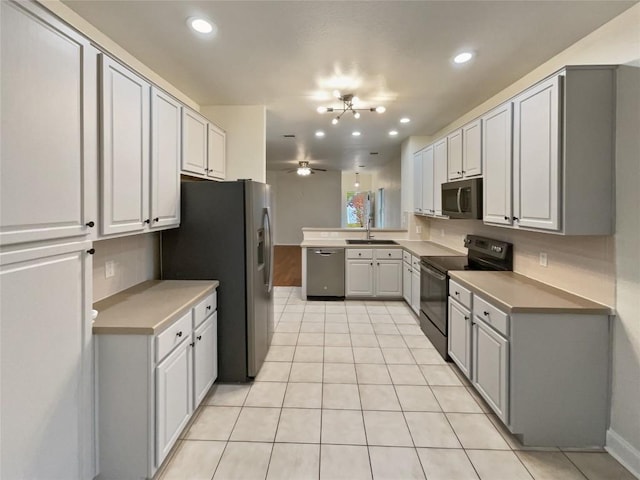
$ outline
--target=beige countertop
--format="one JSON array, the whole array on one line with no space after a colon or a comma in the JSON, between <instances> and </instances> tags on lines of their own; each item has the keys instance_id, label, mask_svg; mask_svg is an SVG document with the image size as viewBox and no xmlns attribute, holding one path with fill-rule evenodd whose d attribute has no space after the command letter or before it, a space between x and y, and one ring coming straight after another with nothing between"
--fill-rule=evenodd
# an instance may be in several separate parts
<instances>
[{"instance_id":1,"label":"beige countertop","mask_svg":"<svg viewBox=\"0 0 640 480\"><path fill-rule=\"evenodd\" d=\"M449 275L452 279L469 288L497 307L509 313L561 313L610 315L613 313L610 307L589 300L513 272L473 271L450 271Z\"/></svg>"},{"instance_id":2,"label":"beige countertop","mask_svg":"<svg viewBox=\"0 0 640 480\"><path fill-rule=\"evenodd\" d=\"M93 324L93 334L139 334L151 335L159 333L167 327L175 320L186 313L195 303L204 298L218 287L219 282L215 280L151 280L137 285L98 302L92 307L100 312Z\"/></svg>"},{"instance_id":3,"label":"beige countertop","mask_svg":"<svg viewBox=\"0 0 640 480\"><path fill-rule=\"evenodd\" d=\"M426 255L437 256L446 256L465 255L465 253L459 252L429 241L422 241L402 240L394 239L399 245L348 245L346 242L347 239L312 239L301 242L301 247L321 247L370 248L401 248L407 250L417 257Z\"/></svg>"}]
</instances>

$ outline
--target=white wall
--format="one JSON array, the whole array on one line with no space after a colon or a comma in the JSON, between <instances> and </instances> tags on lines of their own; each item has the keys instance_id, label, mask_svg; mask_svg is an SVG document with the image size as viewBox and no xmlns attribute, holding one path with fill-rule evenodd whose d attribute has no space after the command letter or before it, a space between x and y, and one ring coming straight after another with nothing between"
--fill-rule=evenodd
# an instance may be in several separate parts
<instances>
[{"instance_id":1,"label":"white wall","mask_svg":"<svg viewBox=\"0 0 640 480\"><path fill-rule=\"evenodd\" d=\"M341 196L341 173L336 171L318 172L312 175L305 177L292 173L269 171L267 175L268 181L272 188L274 203L275 244L280 245L298 245L303 241L302 227L331 228L336 228L340 227Z\"/></svg>"},{"instance_id":2,"label":"white wall","mask_svg":"<svg viewBox=\"0 0 640 480\"><path fill-rule=\"evenodd\" d=\"M200 110L203 115L208 118L226 131L226 180L247 179L252 179L259 182L266 182L266 108L262 105L254 105L250 106L202 106Z\"/></svg>"},{"instance_id":3,"label":"white wall","mask_svg":"<svg viewBox=\"0 0 640 480\"><path fill-rule=\"evenodd\" d=\"M372 189L376 196L378 189L383 188L385 197L384 210L384 225L381 226L376 223L376 227L387 228L401 228L402 223L401 206L402 197L401 182L401 161L400 157L389 162L373 174ZM378 207L376 204L376 211Z\"/></svg>"},{"instance_id":4,"label":"white wall","mask_svg":"<svg viewBox=\"0 0 640 480\"><path fill-rule=\"evenodd\" d=\"M94 242L95 253L93 260L93 299L94 303L144 281L152 279L158 279L160 274L159 261L159 233L151 233L142 235L135 235L99 241ZM115 275L109 279L105 278L105 261L114 261L115 267Z\"/></svg>"},{"instance_id":5,"label":"white wall","mask_svg":"<svg viewBox=\"0 0 640 480\"><path fill-rule=\"evenodd\" d=\"M618 73L617 133L616 138L616 224L615 241L616 291L615 297L617 314L613 328L613 371L611 424L607 440L608 448L640 476L640 213L638 209L640 200L640 68L622 67Z\"/></svg>"}]
</instances>

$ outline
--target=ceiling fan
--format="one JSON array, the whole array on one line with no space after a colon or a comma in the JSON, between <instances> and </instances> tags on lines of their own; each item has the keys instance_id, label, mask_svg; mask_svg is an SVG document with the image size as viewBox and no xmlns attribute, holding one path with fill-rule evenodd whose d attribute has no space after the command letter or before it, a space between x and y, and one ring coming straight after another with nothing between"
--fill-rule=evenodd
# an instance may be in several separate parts
<instances>
[{"instance_id":1,"label":"ceiling fan","mask_svg":"<svg viewBox=\"0 0 640 480\"><path fill-rule=\"evenodd\" d=\"M289 170L288 169L287 173L297 172L296 173L301 176L307 176L313 174L317 171L324 172L328 170L320 168L311 168L308 161L298 161L299 165L297 168Z\"/></svg>"}]
</instances>

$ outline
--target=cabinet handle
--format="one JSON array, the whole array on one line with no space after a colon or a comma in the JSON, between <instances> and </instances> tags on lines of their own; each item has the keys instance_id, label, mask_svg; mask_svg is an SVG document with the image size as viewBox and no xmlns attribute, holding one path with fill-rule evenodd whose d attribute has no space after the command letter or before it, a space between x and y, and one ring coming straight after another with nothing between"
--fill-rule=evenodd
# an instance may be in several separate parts
<instances>
[{"instance_id":1,"label":"cabinet handle","mask_svg":"<svg viewBox=\"0 0 640 480\"><path fill-rule=\"evenodd\" d=\"M189 346L194 347L195 346L195 342L191 342L190 344L189 342Z\"/></svg>"},{"instance_id":2,"label":"cabinet handle","mask_svg":"<svg viewBox=\"0 0 640 480\"><path fill-rule=\"evenodd\" d=\"M370 265L373 266L373 263L371 261Z\"/></svg>"},{"instance_id":3,"label":"cabinet handle","mask_svg":"<svg viewBox=\"0 0 640 480\"><path fill-rule=\"evenodd\" d=\"M514 216L512 218L513 221L518 221L519 223L519 218Z\"/></svg>"},{"instance_id":4,"label":"cabinet handle","mask_svg":"<svg viewBox=\"0 0 640 480\"><path fill-rule=\"evenodd\" d=\"M156 217L152 220L155 222L159 222L159 217Z\"/></svg>"},{"instance_id":5,"label":"cabinet handle","mask_svg":"<svg viewBox=\"0 0 640 480\"><path fill-rule=\"evenodd\" d=\"M211 310L212 306L211 305L207 305L209 306L206 306L206 310Z\"/></svg>"},{"instance_id":6,"label":"cabinet handle","mask_svg":"<svg viewBox=\"0 0 640 480\"><path fill-rule=\"evenodd\" d=\"M460 171L455 172L458 174L462 174L464 172Z\"/></svg>"},{"instance_id":7,"label":"cabinet handle","mask_svg":"<svg viewBox=\"0 0 640 480\"><path fill-rule=\"evenodd\" d=\"M96 224L92 221L90 221L85 224L85 225L90 228L93 228L95 225Z\"/></svg>"},{"instance_id":8,"label":"cabinet handle","mask_svg":"<svg viewBox=\"0 0 640 480\"><path fill-rule=\"evenodd\" d=\"M457 291L455 291L455 295L458 296L459 294L459 292Z\"/></svg>"},{"instance_id":9,"label":"cabinet handle","mask_svg":"<svg viewBox=\"0 0 640 480\"><path fill-rule=\"evenodd\" d=\"M198 337L197 335L197 340L199 340L199 342L202 338L202 337L200 334Z\"/></svg>"},{"instance_id":10,"label":"cabinet handle","mask_svg":"<svg viewBox=\"0 0 640 480\"><path fill-rule=\"evenodd\" d=\"M380 266L380 264L381 263L377 262L377 266Z\"/></svg>"},{"instance_id":11,"label":"cabinet handle","mask_svg":"<svg viewBox=\"0 0 640 480\"><path fill-rule=\"evenodd\" d=\"M466 316L463 318L467 321L470 319L468 318L470 317Z\"/></svg>"},{"instance_id":12,"label":"cabinet handle","mask_svg":"<svg viewBox=\"0 0 640 480\"><path fill-rule=\"evenodd\" d=\"M145 219L143 223L148 224L150 223L150 219Z\"/></svg>"},{"instance_id":13,"label":"cabinet handle","mask_svg":"<svg viewBox=\"0 0 640 480\"><path fill-rule=\"evenodd\" d=\"M95 253L95 249L93 248L90 249L85 252L91 255L93 255Z\"/></svg>"},{"instance_id":14,"label":"cabinet handle","mask_svg":"<svg viewBox=\"0 0 640 480\"><path fill-rule=\"evenodd\" d=\"M487 311L485 311L483 312L484 316L489 316L490 313Z\"/></svg>"},{"instance_id":15,"label":"cabinet handle","mask_svg":"<svg viewBox=\"0 0 640 480\"><path fill-rule=\"evenodd\" d=\"M177 337L182 337L183 333L182 331L178 331L176 334Z\"/></svg>"}]
</instances>

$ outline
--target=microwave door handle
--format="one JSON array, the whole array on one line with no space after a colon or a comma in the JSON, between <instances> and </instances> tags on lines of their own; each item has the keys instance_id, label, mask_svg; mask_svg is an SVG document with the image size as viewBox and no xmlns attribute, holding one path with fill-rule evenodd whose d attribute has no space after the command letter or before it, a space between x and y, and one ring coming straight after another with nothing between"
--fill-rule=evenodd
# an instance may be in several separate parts
<instances>
[{"instance_id":1,"label":"microwave door handle","mask_svg":"<svg viewBox=\"0 0 640 480\"><path fill-rule=\"evenodd\" d=\"M462 213L461 202L461 198L462 188L458 188L457 191L457 203L458 213Z\"/></svg>"}]
</instances>

